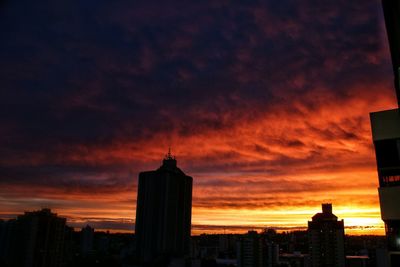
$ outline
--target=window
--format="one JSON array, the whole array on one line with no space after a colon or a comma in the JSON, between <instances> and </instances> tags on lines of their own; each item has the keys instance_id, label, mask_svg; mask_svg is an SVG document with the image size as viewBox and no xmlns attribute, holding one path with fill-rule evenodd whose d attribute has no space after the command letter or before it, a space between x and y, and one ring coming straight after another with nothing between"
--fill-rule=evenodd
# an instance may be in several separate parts
<instances>
[{"instance_id":1,"label":"window","mask_svg":"<svg viewBox=\"0 0 400 267\"><path fill-rule=\"evenodd\" d=\"M380 168L400 167L400 139L390 139L388 140L384 140L376 141L375 144L376 156L379 169Z\"/></svg>"}]
</instances>

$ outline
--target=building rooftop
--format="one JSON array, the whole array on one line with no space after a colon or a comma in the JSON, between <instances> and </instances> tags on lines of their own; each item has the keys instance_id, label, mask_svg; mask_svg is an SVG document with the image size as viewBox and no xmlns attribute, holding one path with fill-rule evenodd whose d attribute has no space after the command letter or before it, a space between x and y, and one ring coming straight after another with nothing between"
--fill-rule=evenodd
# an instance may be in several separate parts
<instances>
[{"instance_id":1,"label":"building rooftop","mask_svg":"<svg viewBox=\"0 0 400 267\"><path fill-rule=\"evenodd\" d=\"M175 173L184 174L184 172L180 169L177 166L177 162L176 157L172 155L171 150L169 147L168 153L165 156L163 160L162 164L158 170L156 171L167 171Z\"/></svg>"},{"instance_id":2,"label":"building rooftop","mask_svg":"<svg viewBox=\"0 0 400 267\"><path fill-rule=\"evenodd\" d=\"M333 214L332 211L332 204L330 203L325 203L327 204L322 204L322 213L318 213L316 214L312 217L312 221L337 221L338 217Z\"/></svg>"}]
</instances>

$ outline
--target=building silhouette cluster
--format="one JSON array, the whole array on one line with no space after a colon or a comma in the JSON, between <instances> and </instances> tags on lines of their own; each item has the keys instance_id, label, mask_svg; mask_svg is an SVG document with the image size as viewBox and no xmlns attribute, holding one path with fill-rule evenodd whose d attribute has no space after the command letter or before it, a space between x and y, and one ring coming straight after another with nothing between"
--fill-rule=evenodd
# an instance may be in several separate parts
<instances>
[{"instance_id":1,"label":"building silhouette cluster","mask_svg":"<svg viewBox=\"0 0 400 267\"><path fill-rule=\"evenodd\" d=\"M138 190L135 235L115 235L95 232L93 228L88 225L82 228L78 233L66 225L66 219L58 216L47 209L31 212L26 212L15 219L0 224L0 263L5 266L43 267L74 266L90 266L95 263L99 266L172 266L196 266L200 267L215 266L262 267L297 266L344 266L344 223L332 214L332 205L323 204L323 212L315 215L309 223L308 235L310 243L310 258L307 253L306 237L301 238L300 254L285 245L288 241L271 229L261 232L251 231L243 235L227 235L191 237L191 208L193 179L178 168L176 159L168 152L160 168L154 171L140 172L138 180Z\"/></svg>"},{"instance_id":2,"label":"building silhouette cluster","mask_svg":"<svg viewBox=\"0 0 400 267\"><path fill-rule=\"evenodd\" d=\"M147 262L142 260L143 251L137 234L130 234L95 232L93 228L87 225L77 232L65 225L66 219L58 216L47 209L27 213L9 221L0 221L0 266L9 267L64 266L69 267L106 266L143 267L147 266L180 267L186 266L201 267L231 266L246 267L288 267L339 266L354 267L358 266L373 267L387 267L385 260L384 243L379 236L375 237L344 237L344 222L333 215L331 204L323 204L323 212L313 216L308 226L308 231L300 231L279 233L272 229L266 229L261 232L251 230L245 234L205 234L198 236L189 236L189 249L177 252L154 250L154 258L147 258ZM156 244L165 237L154 234L152 242ZM347 238L347 245L346 249L351 255L344 256L345 249L344 242ZM160 226L157 221L151 221L152 226ZM182 244L187 244L181 239Z\"/></svg>"},{"instance_id":3,"label":"building silhouette cluster","mask_svg":"<svg viewBox=\"0 0 400 267\"><path fill-rule=\"evenodd\" d=\"M97 266L101 267L118 266L124 266L125 263L133 262L132 255L134 248L134 236L123 234L113 234L102 232L94 232L93 227L87 226L78 231L66 225L66 218L61 217L47 209L37 210L39 211L27 212L19 216L15 219L4 221L0 221L0 267L84 267Z\"/></svg>"}]
</instances>

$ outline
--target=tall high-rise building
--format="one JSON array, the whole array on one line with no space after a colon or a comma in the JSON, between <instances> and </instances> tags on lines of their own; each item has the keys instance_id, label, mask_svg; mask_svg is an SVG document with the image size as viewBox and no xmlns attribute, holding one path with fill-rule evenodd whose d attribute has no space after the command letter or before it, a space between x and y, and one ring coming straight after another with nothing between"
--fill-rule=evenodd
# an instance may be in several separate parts
<instances>
[{"instance_id":1,"label":"tall high-rise building","mask_svg":"<svg viewBox=\"0 0 400 267\"><path fill-rule=\"evenodd\" d=\"M379 183L379 196L382 219L385 223L388 253L388 259L390 266L400 266L400 209L398 205L400 202L400 109L394 109L385 111L375 112L370 114L373 139L377 163ZM400 1L396 0L382 0L384 15L392 62L394 77L394 84L399 104L400 106Z\"/></svg>"},{"instance_id":2,"label":"tall high-rise building","mask_svg":"<svg viewBox=\"0 0 400 267\"><path fill-rule=\"evenodd\" d=\"M322 213L318 213L313 216L311 221L308 222L309 252L310 253L311 267L345 267L344 240L344 220L338 221L338 218L332 212L332 204L322 204Z\"/></svg>"},{"instance_id":3,"label":"tall high-rise building","mask_svg":"<svg viewBox=\"0 0 400 267\"><path fill-rule=\"evenodd\" d=\"M164 159L161 167L154 171L141 172L139 176L137 202L135 232L137 243L137 250L138 260L143 263L148 263L154 261L162 261L174 258L184 258L189 256L190 252L191 217L192 195L192 187L193 179L177 167L177 162L170 152Z\"/></svg>"}]
</instances>

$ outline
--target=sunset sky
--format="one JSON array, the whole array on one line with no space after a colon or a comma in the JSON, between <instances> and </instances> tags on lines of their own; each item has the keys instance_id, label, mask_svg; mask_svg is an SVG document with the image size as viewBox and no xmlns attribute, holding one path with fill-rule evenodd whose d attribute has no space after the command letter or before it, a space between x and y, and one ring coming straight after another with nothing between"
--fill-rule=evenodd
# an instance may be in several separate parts
<instances>
[{"instance_id":1,"label":"sunset sky","mask_svg":"<svg viewBox=\"0 0 400 267\"><path fill-rule=\"evenodd\" d=\"M347 234L384 234L377 192L378 181L369 120L369 112L396 108L391 65L380 0L295 1L291 0L237 1L69 0L4 0L0 5L0 218L12 218L24 211L50 207L60 215L67 217L70 225L78 227L88 223L99 229L134 230L138 172L158 168L170 145L182 171L194 178L192 220L192 235L204 232L235 232L272 227L282 230L304 229L312 215L320 211L322 202L332 202L334 214L344 220Z\"/></svg>"}]
</instances>

